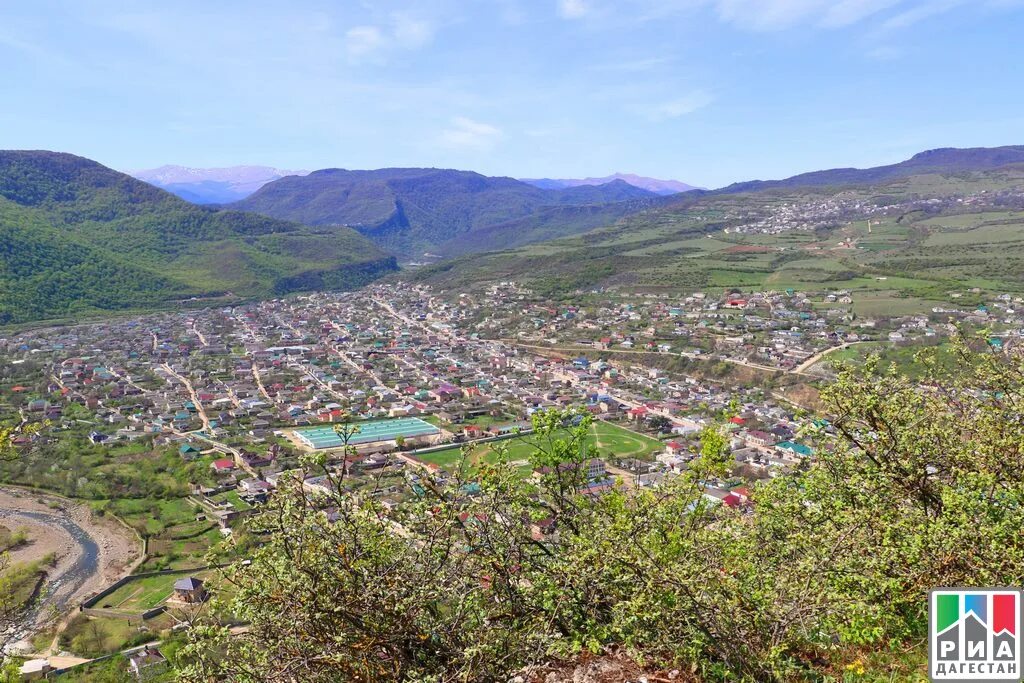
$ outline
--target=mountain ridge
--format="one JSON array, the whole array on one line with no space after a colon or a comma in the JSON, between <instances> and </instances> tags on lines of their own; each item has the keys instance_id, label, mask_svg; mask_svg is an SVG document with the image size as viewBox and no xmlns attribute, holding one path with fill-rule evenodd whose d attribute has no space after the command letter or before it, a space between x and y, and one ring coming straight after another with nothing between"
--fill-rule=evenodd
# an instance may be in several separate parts
<instances>
[{"instance_id":1,"label":"mountain ridge","mask_svg":"<svg viewBox=\"0 0 1024 683\"><path fill-rule=\"evenodd\" d=\"M0 151L0 323L16 323L92 312L161 307L175 300L231 296L236 299L273 296L299 290L356 287L397 268L395 261L353 230L341 227L320 229L252 214L193 205L161 189L83 157L41 150Z\"/></svg>"},{"instance_id":2,"label":"mountain ridge","mask_svg":"<svg viewBox=\"0 0 1024 683\"><path fill-rule=\"evenodd\" d=\"M983 170L1024 163L1024 145L1008 145L1010 146L962 148L945 147L922 151L903 161L892 164L865 168L836 168L808 172L778 180L754 180L738 182L712 191L721 194L756 191L777 188L860 184L881 181L916 174L932 172L951 172Z\"/></svg>"},{"instance_id":3,"label":"mountain ridge","mask_svg":"<svg viewBox=\"0 0 1024 683\"><path fill-rule=\"evenodd\" d=\"M591 288L627 286L677 292L714 286L745 287L761 284L796 288L828 284L837 288L880 275L903 278L933 298L941 299L962 273L996 283L1006 291L1023 291L1015 242L987 242L981 232L969 242L969 252L943 234L930 243L925 236L942 232L925 219L984 205L995 213L1024 206L1024 145L995 148L941 149L919 153L904 162L870 169L837 169L803 174L781 181L751 181L709 191L698 190L662 198L663 202L625 215L616 221L572 236L519 246L498 244L495 249L427 266L413 273L416 280L446 286L469 287L504 280L521 281L553 294ZM900 210L892 239L863 233L865 220ZM836 251L824 250L815 240L835 239ZM983 214L970 226L986 227ZM1017 220L1009 212L1004 223Z\"/></svg>"},{"instance_id":4,"label":"mountain ridge","mask_svg":"<svg viewBox=\"0 0 1024 683\"><path fill-rule=\"evenodd\" d=\"M313 225L345 225L353 227L383 248L400 255L442 251L457 240L476 248L488 248L474 238L475 232L513 221L520 221L514 243L529 243L534 231L552 229L543 210L557 206L589 207L608 206L608 221L621 215L621 207L610 208L618 202L659 199L657 195L619 180L602 185L546 190L509 177L491 177L470 171L430 168L385 168L368 170L322 169L302 177L290 176L269 183L249 197L229 206L242 210ZM602 221L593 217L593 209L586 209L578 220L562 218L567 235L594 227ZM536 217L536 226L526 219Z\"/></svg>"},{"instance_id":5,"label":"mountain ridge","mask_svg":"<svg viewBox=\"0 0 1024 683\"><path fill-rule=\"evenodd\" d=\"M580 179L526 178L519 179L523 182L545 189L562 189L587 185L601 185L618 180L625 182L633 186L653 192L660 195L668 195L695 190L705 189L676 180L653 178L630 173L617 172L603 177L589 177Z\"/></svg>"}]
</instances>

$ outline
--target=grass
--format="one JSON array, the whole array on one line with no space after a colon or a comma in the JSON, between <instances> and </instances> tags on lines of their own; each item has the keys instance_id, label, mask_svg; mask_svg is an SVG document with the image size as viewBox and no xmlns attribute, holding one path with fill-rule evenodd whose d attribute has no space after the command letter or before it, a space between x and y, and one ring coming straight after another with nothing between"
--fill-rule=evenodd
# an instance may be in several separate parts
<instances>
[{"instance_id":1,"label":"grass","mask_svg":"<svg viewBox=\"0 0 1024 683\"><path fill-rule=\"evenodd\" d=\"M873 317L911 315L928 313L933 307L942 305L946 302L928 300L911 296L900 296L891 291L870 292L859 293L854 297L853 310L857 315Z\"/></svg>"},{"instance_id":2,"label":"grass","mask_svg":"<svg viewBox=\"0 0 1024 683\"><path fill-rule=\"evenodd\" d=\"M140 578L122 586L101 601L99 607L131 612L141 612L162 604L173 592L172 585L179 577L174 574Z\"/></svg>"},{"instance_id":3,"label":"grass","mask_svg":"<svg viewBox=\"0 0 1024 683\"><path fill-rule=\"evenodd\" d=\"M986 225L960 231L951 231L937 232L930 235L925 242L925 246L963 246L981 243L985 244L1000 243L1017 243L1024 242L1024 221L1018 223L1008 224Z\"/></svg>"},{"instance_id":4,"label":"grass","mask_svg":"<svg viewBox=\"0 0 1024 683\"><path fill-rule=\"evenodd\" d=\"M184 497L164 500L140 499L120 499L106 502L107 506L141 534L148 539L148 558L138 571L148 571L167 568L186 568L204 565L206 553L222 543L223 537L209 522L195 522L200 509ZM207 527L207 532L196 535L191 533Z\"/></svg>"},{"instance_id":5,"label":"grass","mask_svg":"<svg viewBox=\"0 0 1024 683\"><path fill-rule=\"evenodd\" d=\"M161 631L168 629L175 622L169 615L161 615L142 624L122 618L110 617L93 617L80 613L73 618L60 636L60 646L78 656L87 657L97 657L116 652L126 648L159 639Z\"/></svg>"},{"instance_id":6,"label":"grass","mask_svg":"<svg viewBox=\"0 0 1024 683\"><path fill-rule=\"evenodd\" d=\"M170 499L121 499L110 501L112 511L145 536L153 536L161 533L173 526L194 521L197 510L193 504L184 498L174 498Z\"/></svg>"},{"instance_id":7,"label":"grass","mask_svg":"<svg viewBox=\"0 0 1024 683\"><path fill-rule=\"evenodd\" d=\"M893 366L900 372L912 378L919 378L925 372L925 366L917 357L918 353L923 352L934 355L935 360L939 367L953 368L959 360L952 355L952 348L947 340L930 347L924 347L915 344L906 346L883 342L871 342L852 346L829 353L823 362L830 363L848 362L861 365L869 355L878 355L880 359L880 369L884 371Z\"/></svg>"},{"instance_id":8,"label":"grass","mask_svg":"<svg viewBox=\"0 0 1024 683\"><path fill-rule=\"evenodd\" d=\"M103 600L98 607L128 612L141 612L161 605L172 595L174 582L182 578L186 578L186 574L171 574L139 578L122 586ZM198 578L204 578L204 572L200 572L194 575Z\"/></svg>"},{"instance_id":9,"label":"grass","mask_svg":"<svg viewBox=\"0 0 1024 683\"><path fill-rule=\"evenodd\" d=\"M46 570L50 558L46 558L42 561L18 563L6 567L0 575L0 600L5 605L17 610L27 605L41 585L46 575Z\"/></svg>"},{"instance_id":10,"label":"grass","mask_svg":"<svg viewBox=\"0 0 1024 683\"><path fill-rule=\"evenodd\" d=\"M0 553L9 551L24 544L29 540L27 534L23 529L13 530L6 526L0 525Z\"/></svg>"},{"instance_id":11,"label":"grass","mask_svg":"<svg viewBox=\"0 0 1024 683\"><path fill-rule=\"evenodd\" d=\"M632 457L640 459L650 459L653 454L663 449L663 443L652 437L636 433L612 423L598 421L593 424L586 444L597 449L597 456L605 458L617 458ZM469 453L469 462L473 465L498 462L500 452L504 450L508 460L528 472L530 468L523 463L536 448L537 438L531 435L524 435L503 441L486 443L474 447ZM462 451L459 446L425 454L417 454L417 458L450 471L462 461Z\"/></svg>"}]
</instances>

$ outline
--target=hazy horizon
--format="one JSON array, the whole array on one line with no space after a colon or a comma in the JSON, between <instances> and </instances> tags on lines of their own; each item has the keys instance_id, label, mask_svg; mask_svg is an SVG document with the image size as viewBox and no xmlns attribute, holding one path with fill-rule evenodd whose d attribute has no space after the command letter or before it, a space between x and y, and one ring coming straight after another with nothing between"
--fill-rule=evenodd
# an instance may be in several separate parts
<instances>
[{"instance_id":1,"label":"hazy horizon","mask_svg":"<svg viewBox=\"0 0 1024 683\"><path fill-rule=\"evenodd\" d=\"M827 167L866 167L898 162L922 150L940 147L996 146L1021 142L1024 76L1001 68L1024 30L1024 4L1018 0L634 0L585 0L454 2L331 3L305 0L287 8L261 4L142 3L129 10L110 0L83 6L52 1L0 7L0 56L8 68L0 92L7 105L0 113L0 148L47 149L86 156L119 170L150 169L169 164L201 168L252 165L297 169L432 166L523 178L583 178L617 171L711 187L757 178L781 178Z\"/></svg>"}]
</instances>

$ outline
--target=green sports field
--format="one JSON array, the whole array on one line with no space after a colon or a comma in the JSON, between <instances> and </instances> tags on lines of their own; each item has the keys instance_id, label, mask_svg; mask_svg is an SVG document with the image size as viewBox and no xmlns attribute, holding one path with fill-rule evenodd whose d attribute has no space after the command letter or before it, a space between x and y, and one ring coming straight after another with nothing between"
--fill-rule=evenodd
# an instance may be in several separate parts
<instances>
[{"instance_id":1,"label":"green sports field","mask_svg":"<svg viewBox=\"0 0 1024 683\"><path fill-rule=\"evenodd\" d=\"M649 459L663 448L663 443L654 438L633 432L617 425L605 422L595 422L591 427L591 431L587 441L588 445L596 447L598 457L609 458L633 457L640 459ZM538 439L531 434L503 441L487 443L474 447L469 456L470 462L474 464L496 462L498 457L496 449L505 447L510 461L521 464L536 447ZM445 469L451 469L461 462L462 454L459 446L424 454L417 454L417 458Z\"/></svg>"}]
</instances>

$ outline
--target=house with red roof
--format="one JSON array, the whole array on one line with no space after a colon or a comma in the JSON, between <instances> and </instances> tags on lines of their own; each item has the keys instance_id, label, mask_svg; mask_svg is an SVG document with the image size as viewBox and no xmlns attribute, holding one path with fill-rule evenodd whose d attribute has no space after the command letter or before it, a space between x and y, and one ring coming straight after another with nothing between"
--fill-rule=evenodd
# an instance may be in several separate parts
<instances>
[{"instance_id":1,"label":"house with red roof","mask_svg":"<svg viewBox=\"0 0 1024 683\"><path fill-rule=\"evenodd\" d=\"M222 459L218 459L211 463L211 467L216 474L225 474L235 470L235 463L233 459L229 458L224 458Z\"/></svg>"},{"instance_id":2,"label":"house with red roof","mask_svg":"<svg viewBox=\"0 0 1024 683\"><path fill-rule=\"evenodd\" d=\"M638 406L640 407L633 408L626 412L630 420L639 421L645 419L649 413L649 409L643 406Z\"/></svg>"}]
</instances>

